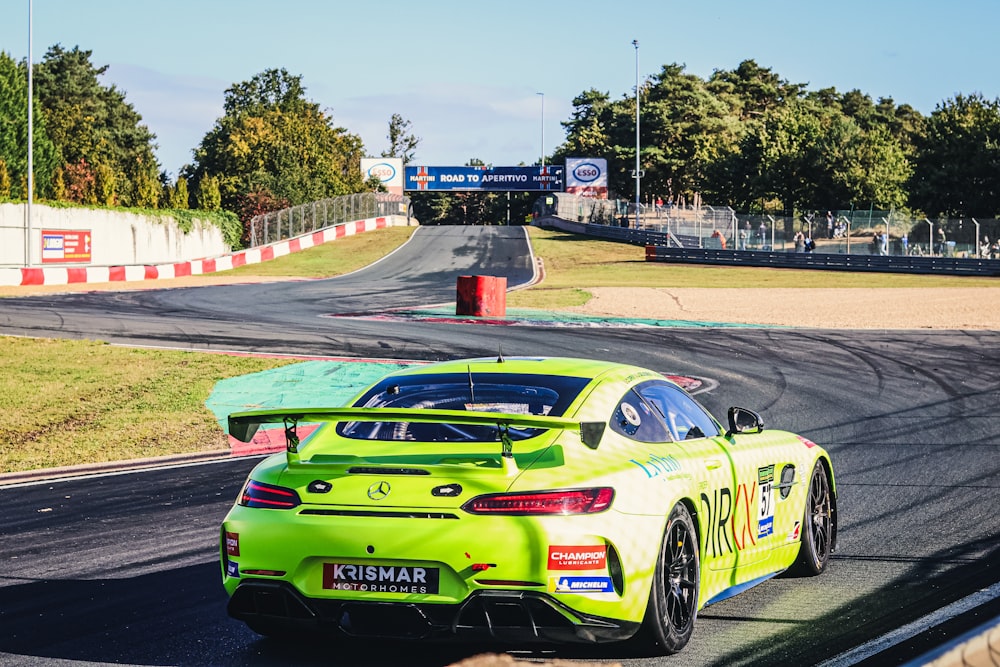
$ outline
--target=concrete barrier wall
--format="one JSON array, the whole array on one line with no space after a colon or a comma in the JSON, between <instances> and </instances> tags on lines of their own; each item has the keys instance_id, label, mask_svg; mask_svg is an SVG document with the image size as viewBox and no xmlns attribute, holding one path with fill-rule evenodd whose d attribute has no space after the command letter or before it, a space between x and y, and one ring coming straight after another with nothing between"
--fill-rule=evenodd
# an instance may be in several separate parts
<instances>
[{"instance_id":1,"label":"concrete barrier wall","mask_svg":"<svg viewBox=\"0 0 1000 667\"><path fill-rule=\"evenodd\" d=\"M103 266L170 263L220 255L230 251L219 228L210 223L196 220L190 232L183 232L175 220L167 215L143 215L123 211L76 208L57 208L36 204L32 208L31 243L31 265L41 267L42 230L72 231L77 230L89 230L91 234L91 262L77 266ZM0 203L0 266L25 266L25 204Z\"/></svg>"},{"instance_id":2,"label":"concrete barrier wall","mask_svg":"<svg viewBox=\"0 0 1000 667\"><path fill-rule=\"evenodd\" d=\"M94 283L167 279L195 275L209 274L270 260L342 238L391 226L404 226L417 225L416 221L406 216L387 216L346 222L317 231L270 244L219 256L179 262L96 266L66 266L0 267L0 286L63 285L77 283Z\"/></svg>"}]
</instances>

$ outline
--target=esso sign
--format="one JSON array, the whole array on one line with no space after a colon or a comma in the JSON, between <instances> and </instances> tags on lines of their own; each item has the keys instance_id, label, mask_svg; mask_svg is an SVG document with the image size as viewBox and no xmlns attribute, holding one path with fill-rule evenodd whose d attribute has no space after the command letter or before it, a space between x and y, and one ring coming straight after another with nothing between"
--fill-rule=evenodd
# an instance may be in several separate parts
<instances>
[{"instance_id":1,"label":"esso sign","mask_svg":"<svg viewBox=\"0 0 1000 667\"><path fill-rule=\"evenodd\" d=\"M598 179L601 175L601 171L599 167L591 163L584 163L574 168L573 175L576 180L586 183L592 182Z\"/></svg>"},{"instance_id":2,"label":"esso sign","mask_svg":"<svg viewBox=\"0 0 1000 667\"><path fill-rule=\"evenodd\" d=\"M380 163L368 168L368 176L376 176L382 182L387 182L393 180L396 175L396 169L391 165L387 163Z\"/></svg>"}]
</instances>

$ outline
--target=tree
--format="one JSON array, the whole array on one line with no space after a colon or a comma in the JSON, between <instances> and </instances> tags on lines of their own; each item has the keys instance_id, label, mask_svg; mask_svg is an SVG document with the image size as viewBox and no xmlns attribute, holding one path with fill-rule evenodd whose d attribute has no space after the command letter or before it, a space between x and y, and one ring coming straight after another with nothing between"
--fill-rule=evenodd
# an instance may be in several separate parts
<instances>
[{"instance_id":1,"label":"tree","mask_svg":"<svg viewBox=\"0 0 1000 667\"><path fill-rule=\"evenodd\" d=\"M911 187L913 205L931 216L946 215L957 217L972 216L991 217L1000 213L1000 100L987 100L980 93L967 96L959 95L940 104L927 120L925 134L917 143L917 155Z\"/></svg>"},{"instance_id":2,"label":"tree","mask_svg":"<svg viewBox=\"0 0 1000 667\"><path fill-rule=\"evenodd\" d=\"M167 206L172 209L179 210L189 209L189 192L187 179L182 176L178 176L176 182L172 187L168 186Z\"/></svg>"},{"instance_id":3,"label":"tree","mask_svg":"<svg viewBox=\"0 0 1000 667\"><path fill-rule=\"evenodd\" d=\"M716 70L707 82L708 90L731 108L743 122L797 99L801 96L805 87L803 84L792 84L781 78L770 69L759 66L753 59L743 61L733 70Z\"/></svg>"},{"instance_id":4,"label":"tree","mask_svg":"<svg viewBox=\"0 0 1000 667\"><path fill-rule=\"evenodd\" d=\"M197 208L208 211L217 211L221 209L220 179L214 176L206 174L199 180L197 200Z\"/></svg>"},{"instance_id":5,"label":"tree","mask_svg":"<svg viewBox=\"0 0 1000 667\"><path fill-rule=\"evenodd\" d=\"M9 199L11 195L11 178L5 161L0 157L0 201Z\"/></svg>"},{"instance_id":6,"label":"tree","mask_svg":"<svg viewBox=\"0 0 1000 667\"><path fill-rule=\"evenodd\" d=\"M399 114L394 113L390 119L387 137L390 143L388 150L382 152L381 157L401 158L405 166L415 159L415 151L421 140L410 132L411 122L405 119Z\"/></svg>"},{"instance_id":7,"label":"tree","mask_svg":"<svg viewBox=\"0 0 1000 667\"><path fill-rule=\"evenodd\" d=\"M25 62L17 63L5 52L0 52L0 158L5 164L10 183L7 196L25 194L27 178L27 149L28 141L27 118L28 114L27 67ZM51 194L52 176L57 164L56 150L49 136L47 123L41 106L36 96L33 107L33 165L36 196L46 197Z\"/></svg>"},{"instance_id":8,"label":"tree","mask_svg":"<svg viewBox=\"0 0 1000 667\"><path fill-rule=\"evenodd\" d=\"M689 196L701 191L705 184L707 166L719 157L725 147L735 143L737 135L737 119L697 76L684 73L683 65L665 65L659 74L652 79L642 107L640 127L641 164L645 174L642 185L645 190L664 194L669 197L684 194ZM634 129L634 118L628 124Z\"/></svg>"},{"instance_id":9,"label":"tree","mask_svg":"<svg viewBox=\"0 0 1000 667\"><path fill-rule=\"evenodd\" d=\"M573 101L574 110L570 120L561 123L566 132L565 142L555 150L554 159L562 159L566 157L598 157L607 159L612 157L613 151L608 130L612 119L612 106L608 93L590 89L577 96Z\"/></svg>"},{"instance_id":10,"label":"tree","mask_svg":"<svg viewBox=\"0 0 1000 667\"><path fill-rule=\"evenodd\" d=\"M154 154L155 137L142 122L142 117L115 86L106 87L97 79L107 71L108 66L96 67L91 63L91 52L74 47L71 51L56 45L49 48L42 62L36 66L36 89L61 165L79 165L82 160L93 167L96 174L103 174L99 180L100 202L111 205L116 202L126 206L157 206L158 200L157 176L160 169Z\"/></svg>"},{"instance_id":11,"label":"tree","mask_svg":"<svg viewBox=\"0 0 1000 667\"><path fill-rule=\"evenodd\" d=\"M285 70L272 69L259 74L248 81L235 84L225 92L225 114L204 137L195 151L195 164L185 168L182 173L195 185L210 174L218 175L222 208L235 212L246 209L243 198L251 193L266 194L269 200L288 201L291 205L362 191L364 186L359 167L364 148L359 137L333 125L329 116L320 110L318 105L305 99L300 77L291 75Z\"/></svg>"}]
</instances>

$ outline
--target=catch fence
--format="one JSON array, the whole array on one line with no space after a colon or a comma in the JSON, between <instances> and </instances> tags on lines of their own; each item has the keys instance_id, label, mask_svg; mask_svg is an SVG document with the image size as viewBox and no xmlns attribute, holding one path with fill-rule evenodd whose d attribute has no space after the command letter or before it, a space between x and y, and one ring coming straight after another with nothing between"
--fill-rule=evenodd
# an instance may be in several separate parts
<instances>
[{"instance_id":1,"label":"catch fence","mask_svg":"<svg viewBox=\"0 0 1000 667\"><path fill-rule=\"evenodd\" d=\"M410 199L404 196L382 193L359 193L303 204L257 216L251 219L247 231L247 247L255 247L310 233L335 225L358 220L395 215L410 216Z\"/></svg>"},{"instance_id":2,"label":"catch fence","mask_svg":"<svg viewBox=\"0 0 1000 667\"><path fill-rule=\"evenodd\" d=\"M812 252L833 254L1000 259L1000 219L915 218L893 210L834 210L827 212L814 212L798 216L776 216L737 213L729 207L699 206L646 206L639 204L639 229L663 234L669 247L778 252L807 252L807 238L815 244ZM535 217L556 217L573 222L627 228L635 228L635 203L619 200L596 200L565 193L552 193L541 196L534 206Z\"/></svg>"}]
</instances>

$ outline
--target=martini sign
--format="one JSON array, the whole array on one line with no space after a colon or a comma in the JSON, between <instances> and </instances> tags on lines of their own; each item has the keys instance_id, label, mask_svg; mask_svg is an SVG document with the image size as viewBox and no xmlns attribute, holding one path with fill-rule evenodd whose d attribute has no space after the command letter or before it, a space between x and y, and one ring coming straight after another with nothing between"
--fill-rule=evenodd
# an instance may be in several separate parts
<instances>
[{"instance_id":1,"label":"martini sign","mask_svg":"<svg viewBox=\"0 0 1000 667\"><path fill-rule=\"evenodd\" d=\"M564 188L564 167L560 165L541 166L495 167L485 166L443 167L439 166L405 166L405 189L409 191L453 191L508 192L533 192L554 191L561 192Z\"/></svg>"}]
</instances>

